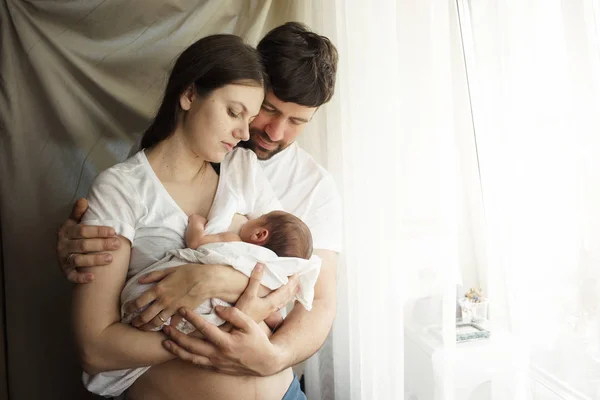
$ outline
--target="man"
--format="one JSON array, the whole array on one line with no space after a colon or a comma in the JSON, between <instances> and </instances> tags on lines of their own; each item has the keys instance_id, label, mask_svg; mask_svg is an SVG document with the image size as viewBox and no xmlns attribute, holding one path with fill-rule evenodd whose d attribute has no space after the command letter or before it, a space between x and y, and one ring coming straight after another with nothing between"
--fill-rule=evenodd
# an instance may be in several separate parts
<instances>
[{"instance_id":1,"label":"man","mask_svg":"<svg viewBox=\"0 0 600 400\"><path fill-rule=\"evenodd\" d=\"M265 36L258 45L269 79L269 89L259 114L250 124L250 140L243 145L254 151L258 157L266 175L285 209L303 220L312 231L314 253L322 259L322 267L315 289L313 308L309 313L300 306L295 306L283 323L268 340L260 329L245 329L245 335L223 332L191 316L187 317L208 338L209 342L179 334L176 330L168 330L171 339L164 346L181 358L225 373L269 376L301 362L311 356L322 346L333 323L336 297L335 269L341 245L341 206L335 184L331 176L294 142L319 107L330 100L334 92L337 63L337 51L328 39L311 32L302 24L291 22L274 29ZM76 267L107 265L111 256L102 252L116 249L118 242L109 228L79 225L81 217L87 208L86 202L81 200L75 205L72 215L60 229L57 254L62 268L70 281L87 284L93 277L92 273L80 273ZM254 324L239 311L233 308L222 311L221 316L238 326L241 321ZM245 302L259 302L264 300L256 296L257 285L250 284L243 296ZM161 322L143 321L146 325ZM224 267L223 272L232 268Z\"/></svg>"}]
</instances>

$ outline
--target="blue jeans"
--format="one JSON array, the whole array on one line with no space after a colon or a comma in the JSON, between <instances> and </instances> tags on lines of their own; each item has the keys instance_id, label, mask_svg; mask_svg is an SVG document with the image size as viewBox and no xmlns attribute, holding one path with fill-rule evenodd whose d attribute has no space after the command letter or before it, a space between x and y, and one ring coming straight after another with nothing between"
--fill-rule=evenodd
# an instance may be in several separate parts
<instances>
[{"instance_id":1,"label":"blue jeans","mask_svg":"<svg viewBox=\"0 0 600 400\"><path fill-rule=\"evenodd\" d=\"M302 391L300 387L300 383L295 375L294 378L290 386L282 399L283 400L306 400L306 396L305 395Z\"/></svg>"}]
</instances>

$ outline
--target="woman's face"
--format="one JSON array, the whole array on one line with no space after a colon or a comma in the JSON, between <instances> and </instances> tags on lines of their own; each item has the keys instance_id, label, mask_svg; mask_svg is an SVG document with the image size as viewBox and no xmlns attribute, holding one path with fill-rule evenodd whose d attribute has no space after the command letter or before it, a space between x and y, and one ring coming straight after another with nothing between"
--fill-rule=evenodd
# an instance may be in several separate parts
<instances>
[{"instance_id":1,"label":"woman's face","mask_svg":"<svg viewBox=\"0 0 600 400\"><path fill-rule=\"evenodd\" d=\"M248 140L249 136L249 124L259 112L264 98L264 89L259 86L250 86L239 84L230 84L212 91L209 95L201 98L193 88L188 89L180 98L180 104L184 112L179 124L179 128L182 132L189 149L197 156L207 161L219 163L223 160L224 156L236 146L238 142Z\"/></svg>"}]
</instances>

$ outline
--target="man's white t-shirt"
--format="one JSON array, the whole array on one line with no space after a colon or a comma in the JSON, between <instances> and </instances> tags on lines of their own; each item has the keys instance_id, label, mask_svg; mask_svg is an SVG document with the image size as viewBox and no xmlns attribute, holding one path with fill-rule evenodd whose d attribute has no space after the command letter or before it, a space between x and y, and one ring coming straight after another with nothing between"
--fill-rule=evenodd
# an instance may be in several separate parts
<instances>
[{"instance_id":1,"label":"man's white t-shirt","mask_svg":"<svg viewBox=\"0 0 600 400\"><path fill-rule=\"evenodd\" d=\"M342 213L340 196L332 176L322 167L304 150L295 143L293 143L285 149L268 160L258 160L264 172L284 210L293 214L305 222L311 231L313 238L313 249L331 250L340 253L342 244Z\"/></svg>"}]
</instances>

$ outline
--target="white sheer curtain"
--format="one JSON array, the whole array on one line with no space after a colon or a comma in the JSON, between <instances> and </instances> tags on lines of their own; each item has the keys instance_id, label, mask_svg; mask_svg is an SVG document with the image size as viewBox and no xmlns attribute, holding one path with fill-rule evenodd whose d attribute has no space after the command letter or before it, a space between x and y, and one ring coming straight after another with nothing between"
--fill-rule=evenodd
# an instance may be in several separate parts
<instances>
[{"instance_id":1,"label":"white sheer curtain","mask_svg":"<svg viewBox=\"0 0 600 400\"><path fill-rule=\"evenodd\" d=\"M463 228L464 207L457 155L457 128L469 118L466 98L456 99L452 88L465 74L453 64L462 65L456 10L455 3L446 0L402 1L377 1L377 7L361 1L306 2L306 21L317 31L332 38L340 53L337 93L333 101L318 112L315 122L299 141L336 177L342 194L345 218L344 247L338 270L338 310L331 340L308 365L306 372L307 396L311 399L401 399L404 395L404 323L405 305L414 303L417 298L436 299L423 309L439 309L437 298L444 300L445 315L428 312L429 321L451 329L454 325L456 285L459 279L459 257L473 258L469 250L459 255L458 232ZM413 318L412 307L407 307L407 318Z\"/></svg>"},{"instance_id":2,"label":"white sheer curtain","mask_svg":"<svg viewBox=\"0 0 600 400\"><path fill-rule=\"evenodd\" d=\"M403 364L405 327L417 320L442 327L447 339L453 338L452 290L461 270L464 287L483 286L491 300L490 313L495 340L491 352L496 363L474 367L490 371L489 388L472 395L495 399L532 398L531 376L564 398L593 399L600 397L600 214L596 206L600 198L599 94L600 90L600 5L597 0L421 1L379 1L377 9L360 2L338 0L324 4L305 2L306 22L335 41L341 53L338 91L334 101L318 113L317 122L301 141L337 178L344 198L345 247L338 275L338 315L330 342L307 368L307 393L311 399L375 399L418 398L404 379L403 367L412 368L410 353ZM462 388L461 377L453 374L465 352L448 339L438 369L431 373L431 398L453 399Z\"/></svg>"},{"instance_id":3,"label":"white sheer curtain","mask_svg":"<svg viewBox=\"0 0 600 400\"><path fill-rule=\"evenodd\" d=\"M461 0L460 6L471 92L485 210L490 293L492 298L492 318L498 329L509 329L525 347L524 359L533 365L533 376L565 399L600 399L600 229L600 135L600 57L599 2L591 0L527 0L477 1Z\"/></svg>"}]
</instances>

